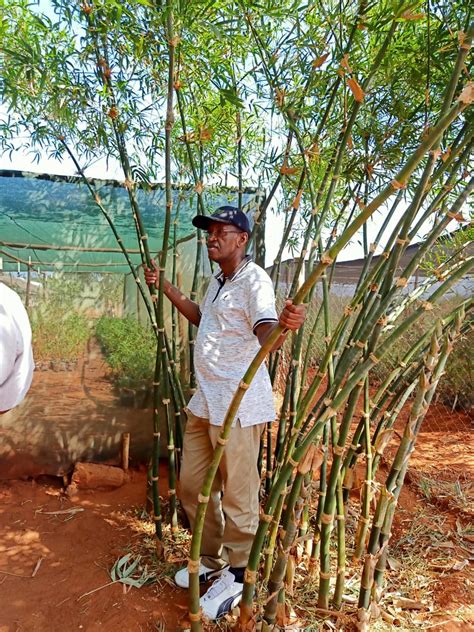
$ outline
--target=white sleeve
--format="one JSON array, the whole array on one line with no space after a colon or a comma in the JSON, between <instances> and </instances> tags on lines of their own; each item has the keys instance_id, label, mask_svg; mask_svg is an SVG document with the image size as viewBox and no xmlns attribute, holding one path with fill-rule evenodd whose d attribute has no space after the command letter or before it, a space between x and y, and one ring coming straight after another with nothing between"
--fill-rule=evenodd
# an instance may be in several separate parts
<instances>
[{"instance_id":1,"label":"white sleeve","mask_svg":"<svg viewBox=\"0 0 474 632\"><path fill-rule=\"evenodd\" d=\"M263 270L262 273L252 280L250 291L249 304L249 312L252 329L254 333L258 325L265 323L278 322L278 316L276 312L275 301L275 295L272 280Z\"/></svg>"},{"instance_id":2,"label":"white sleeve","mask_svg":"<svg viewBox=\"0 0 474 632\"><path fill-rule=\"evenodd\" d=\"M0 387L4 384L12 372L18 352L16 330L13 321L4 314L0 313Z\"/></svg>"},{"instance_id":3,"label":"white sleeve","mask_svg":"<svg viewBox=\"0 0 474 632\"><path fill-rule=\"evenodd\" d=\"M31 341L31 329L27 313L18 295L8 288L3 286L0 297L0 413L8 410L19 404L25 396L32 382L34 364Z\"/></svg>"}]
</instances>

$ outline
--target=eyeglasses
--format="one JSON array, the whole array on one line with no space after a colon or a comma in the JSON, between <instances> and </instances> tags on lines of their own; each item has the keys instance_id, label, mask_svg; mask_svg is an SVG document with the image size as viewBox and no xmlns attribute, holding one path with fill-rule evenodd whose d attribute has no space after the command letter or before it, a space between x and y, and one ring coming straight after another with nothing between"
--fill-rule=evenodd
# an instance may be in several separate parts
<instances>
[{"instance_id":1,"label":"eyeglasses","mask_svg":"<svg viewBox=\"0 0 474 632\"><path fill-rule=\"evenodd\" d=\"M221 240L225 239L226 236L230 234L239 234L243 231L228 230L220 229L215 229L217 230L209 231L205 231L206 239L207 240L214 238Z\"/></svg>"}]
</instances>

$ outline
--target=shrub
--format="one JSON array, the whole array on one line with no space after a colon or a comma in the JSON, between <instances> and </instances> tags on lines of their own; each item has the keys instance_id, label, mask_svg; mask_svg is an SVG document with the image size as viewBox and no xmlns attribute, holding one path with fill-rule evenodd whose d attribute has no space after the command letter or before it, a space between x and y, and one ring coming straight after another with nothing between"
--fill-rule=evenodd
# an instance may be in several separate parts
<instances>
[{"instance_id":1,"label":"shrub","mask_svg":"<svg viewBox=\"0 0 474 632\"><path fill-rule=\"evenodd\" d=\"M50 308L32 312L31 319L33 338L33 345L35 360L40 361L51 360L56 361L60 360L73 361L77 360L82 353L86 342L89 337L90 329L88 321L83 314L73 311L69 313Z\"/></svg>"},{"instance_id":2,"label":"shrub","mask_svg":"<svg viewBox=\"0 0 474 632\"><path fill-rule=\"evenodd\" d=\"M145 327L133 318L126 318L120 319L103 316L96 322L96 334L105 356L107 362L113 371L114 377L118 385L130 388L138 388L151 385L154 371L156 352L156 339L151 329Z\"/></svg>"}]
</instances>

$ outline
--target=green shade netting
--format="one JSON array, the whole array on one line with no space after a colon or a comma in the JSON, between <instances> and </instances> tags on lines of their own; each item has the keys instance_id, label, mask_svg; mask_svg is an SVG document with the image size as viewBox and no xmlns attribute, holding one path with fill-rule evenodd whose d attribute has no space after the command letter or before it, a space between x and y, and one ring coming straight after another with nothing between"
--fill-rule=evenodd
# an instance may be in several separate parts
<instances>
[{"instance_id":1,"label":"green shade netting","mask_svg":"<svg viewBox=\"0 0 474 632\"><path fill-rule=\"evenodd\" d=\"M44 175L17 171L0 170L0 254L4 271L26 270L25 262L31 261L33 269L78 272L103 272L128 273L129 269L122 252L99 252L105 249L118 250L118 245L109 224L94 201L86 185L80 178ZM118 181L93 180L93 184L110 216L127 250L137 251L138 243L127 191ZM165 217L165 192L162 185L154 185L149 189L137 188L136 195L148 236L151 253L161 250ZM197 196L192 187L173 188L172 220L179 206L177 239L182 239L196 232L190 221L197 214ZM224 188L204 190L205 205L209 212L223 204L237 205L237 192ZM262 196L256 189L246 189L243 195L243 209L252 214ZM136 252L130 255L135 265L141 264L140 255ZM64 251L61 247L73 248Z\"/></svg>"}]
</instances>

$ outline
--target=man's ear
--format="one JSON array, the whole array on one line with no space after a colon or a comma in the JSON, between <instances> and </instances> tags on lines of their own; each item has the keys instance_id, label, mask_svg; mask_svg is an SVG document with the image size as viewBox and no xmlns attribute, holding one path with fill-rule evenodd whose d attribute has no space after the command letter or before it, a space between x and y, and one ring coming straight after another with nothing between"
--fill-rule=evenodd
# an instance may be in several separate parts
<instances>
[{"instance_id":1,"label":"man's ear","mask_svg":"<svg viewBox=\"0 0 474 632\"><path fill-rule=\"evenodd\" d=\"M247 232L241 232L243 233L239 234L240 245L244 246L249 240L249 236Z\"/></svg>"}]
</instances>

